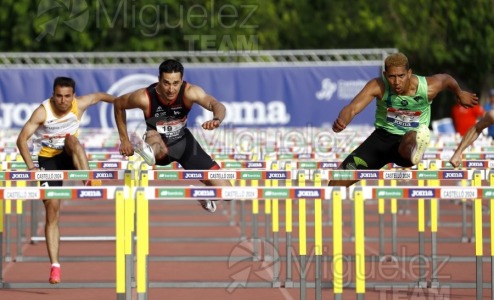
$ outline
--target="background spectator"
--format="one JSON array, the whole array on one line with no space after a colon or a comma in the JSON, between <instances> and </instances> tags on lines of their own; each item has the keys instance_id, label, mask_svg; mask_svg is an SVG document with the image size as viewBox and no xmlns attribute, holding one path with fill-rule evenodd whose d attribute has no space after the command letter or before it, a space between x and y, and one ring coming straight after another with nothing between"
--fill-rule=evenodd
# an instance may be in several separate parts
<instances>
[{"instance_id":1,"label":"background spectator","mask_svg":"<svg viewBox=\"0 0 494 300\"><path fill-rule=\"evenodd\" d=\"M490 91L490 95L489 100L485 103L484 108L485 111L487 112L493 109L494 109L494 89L491 89ZM488 128L488 135L492 138L494 138L494 125L490 125Z\"/></svg>"},{"instance_id":2,"label":"background spectator","mask_svg":"<svg viewBox=\"0 0 494 300\"><path fill-rule=\"evenodd\" d=\"M465 108L457 102L452 108L451 115L456 132L463 136L465 135L468 130L476 124L477 120L483 116L485 112L483 108L479 105L476 105L471 108Z\"/></svg>"}]
</instances>

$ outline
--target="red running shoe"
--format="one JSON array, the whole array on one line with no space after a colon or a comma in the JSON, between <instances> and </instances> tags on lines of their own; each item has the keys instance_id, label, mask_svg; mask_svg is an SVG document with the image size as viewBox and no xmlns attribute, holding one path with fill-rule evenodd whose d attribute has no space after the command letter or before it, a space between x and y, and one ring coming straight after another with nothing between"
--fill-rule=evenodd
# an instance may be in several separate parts
<instances>
[{"instance_id":1,"label":"red running shoe","mask_svg":"<svg viewBox=\"0 0 494 300\"><path fill-rule=\"evenodd\" d=\"M52 284L57 284L61 282L61 271L60 267L52 266L51 268L49 281L51 285Z\"/></svg>"}]
</instances>

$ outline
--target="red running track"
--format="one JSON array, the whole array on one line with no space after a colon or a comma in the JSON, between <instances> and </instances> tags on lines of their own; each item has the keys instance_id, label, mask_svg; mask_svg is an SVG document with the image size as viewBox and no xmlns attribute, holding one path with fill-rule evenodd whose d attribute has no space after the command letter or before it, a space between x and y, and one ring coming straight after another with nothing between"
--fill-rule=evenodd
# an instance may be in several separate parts
<instances>
[{"instance_id":1,"label":"red running track","mask_svg":"<svg viewBox=\"0 0 494 300\"><path fill-rule=\"evenodd\" d=\"M150 206L150 249L149 278L150 282L181 286L185 282L214 282L233 283L235 278L254 282L269 283L272 278L272 264L264 262L240 261L231 260L236 255L249 254L249 243L240 241L241 234L237 215L232 225L229 215L228 204L222 205L215 214L206 213L195 201L151 201ZM0 290L0 300L27 299L31 300L86 299L99 300L116 299L115 287L68 288L67 285L103 283L115 284L114 241L62 241L60 255L62 263L62 284L57 286L48 285L49 265L44 241L33 244L23 240L22 247L22 256L26 261L3 263L3 281L8 284L29 283L37 286ZM61 231L62 236L115 236L114 202L65 201L62 208ZM228 287L212 288L149 287L147 299L181 299L300 299L300 290L296 288L248 288L232 285ZM366 299L475 299L475 289L451 289L444 287L438 290L411 288L381 288L367 288ZM416 264L405 262L368 262L366 276L368 281L391 282L395 281L416 282L418 273ZM413 214L400 214L398 232L401 238L409 237L410 241L398 242L398 255L416 257L418 253L416 224L415 207L413 202L410 207ZM475 262L461 263L452 261L438 267L440 282L475 282ZM378 237L376 205L369 203L366 207L366 236L369 240L366 244L366 255L377 255L379 244L371 238ZM472 243L451 242L439 244L439 254L450 257L467 256L474 257L476 246ZM439 227L438 238L460 238L461 230L457 227L443 227ZM352 216L349 206L345 204L344 219L344 235L349 238L351 231L349 226ZM323 283L331 282L331 265L326 262L323 266ZM460 222L459 214L442 216L440 222ZM354 254L354 244L350 241L344 241L344 254ZM284 227L280 227L280 254L285 255ZM346 287L342 299L356 299L355 290ZM449 202L441 206L442 210L459 211L459 205ZM353 264L347 263L345 276L354 281ZM490 263L484 263L484 282L490 282ZM322 299L333 299L332 288L323 288ZM264 236L264 214L259 214L259 235ZM197 261L171 261L177 257L192 256ZM332 244L326 240L324 254L332 255ZM294 262L293 281L298 284L299 270ZM315 299L315 290L309 286L306 299ZM330 225L323 229L323 237L331 237L332 233ZM286 275L286 267L281 264L281 279L283 283ZM308 271L307 279L313 282L313 265ZM483 289L484 299L490 299L490 289ZM314 227L308 226L308 238L313 237ZM248 238L252 236L252 228L249 224L246 234ZM484 256L489 256L489 245L486 241ZM294 221L297 221L297 207L294 201ZM385 252L390 253L391 245L387 240ZM298 228L294 225L293 236L297 237ZM42 236L42 226L41 221L37 234ZM427 243L426 254L430 254L430 243ZM249 212L246 217L250 223L252 216ZM314 248L309 241L308 253ZM483 234L488 237L489 231L486 227ZM295 243L292 250L297 253L298 247ZM326 207L323 220L328 220ZM390 236L390 229L386 228L386 236ZM17 249L12 245L11 252L16 253ZM280 200L280 211L285 208ZM213 262L210 257L221 257ZM279 220L284 221L283 211ZM133 300L137 298L133 288ZM15 215L10 221L15 224ZM428 228L425 236L430 237ZM35 259L43 260L39 262L30 261ZM308 216L308 223L314 219ZM486 214L484 222L489 222ZM246 205L250 210L250 201ZM386 220L391 221L388 214Z\"/></svg>"}]
</instances>

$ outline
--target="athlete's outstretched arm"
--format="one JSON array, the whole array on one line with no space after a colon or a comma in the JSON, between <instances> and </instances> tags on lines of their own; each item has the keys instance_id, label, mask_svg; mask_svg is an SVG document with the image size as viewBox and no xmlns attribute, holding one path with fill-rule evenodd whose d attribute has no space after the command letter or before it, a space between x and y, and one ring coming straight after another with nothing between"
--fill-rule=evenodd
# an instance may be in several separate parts
<instances>
[{"instance_id":1,"label":"athlete's outstretched arm","mask_svg":"<svg viewBox=\"0 0 494 300\"><path fill-rule=\"evenodd\" d=\"M190 85L186 91L186 99L187 99L202 106L205 109L213 112L213 118L207 121L202 124L202 128L209 130L219 127L221 123L224 119L226 115L226 107L214 97L206 93L201 87L194 85Z\"/></svg>"},{"instance_id":2,"label":"athlete's outstretched arm","mask_svg":"<svg viewBox=\"0 0 494 300\"><path fill-rule=\"evenodd\" d=\"M428 96L429 100L434 99L437 95L439 93L447 89L454 93L458 102L464 107L469 108L477 105L479 100L476 94L465 91L462 90L458 83L453 77L448 74L438 74L427 77L428 89Z\"/></svg>"},{"instance_id":3,"label":"athlete's outstretched arm","mask_svg":"<svg viewBox=\"0 0 494 300\"><path fill-rule=\"evenodd\" d=\"M352 121L354 117L364 109L374 98L382 96L383 85L381 79L376 78L369 81L353 100L340 111L338 118L334 121L333 126L333 132L339 132L345 129L348 124Z\"/></svg>"},{"instance_id":4,"label":"athlete's outstretched arm","mask_svg":"<svg viewBox=\"0 0 494 300\"><path fill-rule=\"evenodd\" d=\"M77 101L79 109L79 113L82 114L87 108L100 102L101 101L109 103L113 103L113 102L116 97L110 94L97 92L99 93L94 93L85 95L78 97L77 96Z\"/></svg>"},{"instance_id":5,"label":"athlete's outstretched arm","mask_svg":"<svg viewBox=\"0 0 494 300\"><path fill-rule=\"evenodd\" d=\"M134 154L133 148L130 142L127 130L126 117L126 109L140 108L146 116L149 104L148 101L147 96L144 89L140 89L131 93L125 94L116 98L113 103L114 107L114 114L115 120L119 135L120 141L121 141L120 150L121 153L125 153L125 155L130 156Z\"/></svg>"}]
</instances>

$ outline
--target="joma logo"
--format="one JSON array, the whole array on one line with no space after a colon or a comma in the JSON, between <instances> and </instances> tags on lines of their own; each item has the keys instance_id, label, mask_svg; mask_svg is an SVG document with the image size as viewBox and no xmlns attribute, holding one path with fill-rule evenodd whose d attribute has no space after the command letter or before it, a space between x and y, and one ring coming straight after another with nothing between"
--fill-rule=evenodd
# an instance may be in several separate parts
<instances>
[{"instance_id":1,"label":"joma logo","mask_svg":"<svg viewBox=\"0 0 494 300\"><path fill-rule=\"evenodd\" d=\"M185 177L183 178L188 179L201 179L203 178L203 174L201 173L197 173L198 172L194 173L185 173Z\"/></svg>"},{"instance_id":2,"label":"joma logo","mask_svg":"<svg viewBox=\"0 0 494 300\"><path fill-rule=\"evenodd\" d=\"M99 198L103 196L102 191L98 190L82 190L79 195L80 198Z\"/></svg>"},{"instance_id":3,"label":"joma logo","mask_svg":"<svg viewBox=\"0 0 494 300\"><path fill-rule=\"evenodd\" d=\"M411 197L421 197L430 198L434 197L434 191L432 190L412 190L410 194Z\"/></svg>"},{"instance_id":4,"label":"joma logo","mask_svg":"<svg viewBox=\"0 0 494 300\"><path fill-rule=\"evenodd\" d=\"M215 197L216 195L216 194L214 190L194 190L192 196L195 197Z\"/></svg>"},{"instance_id":5,"label":"joma logo","mask_svg":"<svg viewBox=\"0 0 494 300\"><path fill-rule=\"evenodd\" d=\"M11 178L14 179L29 179L30 177L31 176L27 173L14 173Z\"/></svg>"},{"instance_id":6,"label":"joma logo","mask_svg":"<svg viewBox=\"0 0 494 300\"><path fill-rule=\"evenodd\" d=\"M462 178L464 177L463 173L459 172L449 172L445 173L445 174L444 178Z\"/></svg>"}]
</instances>

